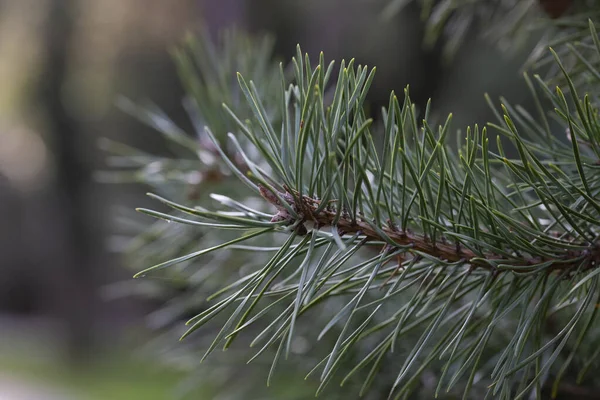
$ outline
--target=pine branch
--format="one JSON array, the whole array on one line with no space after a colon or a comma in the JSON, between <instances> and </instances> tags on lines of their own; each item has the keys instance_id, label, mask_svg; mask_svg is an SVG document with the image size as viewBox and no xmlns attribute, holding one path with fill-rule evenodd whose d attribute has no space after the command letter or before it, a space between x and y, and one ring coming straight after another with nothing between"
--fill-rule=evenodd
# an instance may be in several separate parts
<instances>
[{"instance_id":1,"label":"pine branch","mask_svg":"<svg viewBox=\"0 0 600 400\"><path fill-rule=\"evenodd\" d=\"M593 174L599 125L588 96L582 101L566 75L576 112L559 89L555 95L540 81L540 90L556 107L556 114L574 135L569 146L555 138L524 110L505 105L492 128L510 140L520 157L509 159L498 139L496 151L490 150L487 129L468 129L465 145L456 156L445 143L452 117L435 131L428 119L429 103L419 128L417 113L406 90L402 105L392 92L389 107L383 112L382 151L378 150L370 130L371 122L361 107L375 72L343 62L330 105L323 102L333 66L326 66L322 54L315 69L299 50L293 64L295 84L281 83L280 122L267 113L254 84L237 77L256 121L243 121L230 111L248 145L243 147L233 135L229 135L245 164L243 172L225 151L218 151L224 162L241 181L279 211L272 216L221 195L226 210L212 211L153 197L188 216L175 217L158 211L140 210L152 216L190 225L248 231L241 236L158 264L136 274L137 278L229 248L275 253L265 265L215 293L216 303L188 321L187 337L220 314L232 310L203 358L207 357L221 341L227 349L236 337L264 320L267 325L252 342L263 346L252 360L276 344L271 373L283 354L287 355L307 313L319 304L347 297L334 314L326 317L319 339L339 328L329 353L316 368L322 368L318 393L322 392L348 353L369 337L378 344L348 374L344 382L368 363L376 371L387 353L395 349L402 337L409 352L393 383L390 397L397 398L411 391L425 369L432 368L434 360L442 359L438 390L447 382L449 391L469 369L473 370L464 387L468 394L476 371L490 376L490 394L504 398L521 398L539 386L577 326L587 323L572 351L578 348L596 314L589 309L599 284L597 271L600 210L598 180ZM515 310L515 324L504 347L495 355L496 365L484 367L480 361L494 330ZM546 316L550 312L565 316L563 328L545 342L540 335ZM279 246L244 245L278 231L288 236ZM386 245L379 255L364 258L359 251L371 242ZM555 345L550 361L539 367L540 356ZM415 342L406 335L416 327L423 331ZM590 149L579 149L578 138L590 142ZM219 150L219 141L207 128L206 134ZM399 256L399 266L388 267L386 263ZM570 318L561 310L577 307ZM367 390L373 379L370 373L362 390ZM445 377L448 370L457 370L451 377ZM319 228L308 231L308 222Z\"/></svg>"},{"instance_id":2,"label":"pine branch","mask_svg":"<svg viewBox=\"0 0 600 400\"><path fill-rule=\"evenodd\" d=\"M273 360L268 380L292 350L294 340L300 336L312 344L319 339L325 355L312 371L320 371L318 393L322 392L338 370L347 372L341 383L349 382L366 368L361 393L365 393L384 375L383 383L375 389L397 399L416 390L425 371L437 379L436 395L460 387L466 397L477 387L498 398L516 399L540 393L555 372L555 389L574 360L583 366L580 377L598 360L596 324L600 285L600 178L597 164L600 159L600 123L595 96L577 96L594 86L582 79L573 81L569 68L556 53L552 53L566 90L551 91L540 76L524 77L536 102L537 115L503 101L500 110L487 98L498 119L483 129L469 128L463 145L456 151L447 144L452 116L436 128L430 118L431 104L419 112L406 91L402 102L393 92L377 126L362 108L375 71L343 61L337 79L333 78L333 63L326 64L322 54L316 66L299 50L291 65L292 78L280 67L279 82L237 79L246 104L215 109L216 96L209 98L214 118L196 118L202 107L188 107L202 140L188 142L155 115L143 114L176 143L190 149L213 148L211 165L238 178L254 197L241 197L238 186L227 184L217 187L232 196L211 195L218 204L216 211L196 206L175 190L178 201L152 195L173 211L138 210L188 229L170 242L161 241L153 248L162 261L138 273L136 277L174 273L192 276L196 273L218 276L207 305L188 321L186 338L211 321L221 326L211 343L203 343L208 357L220 343L227 349L242 334L255 335L252 346L260 346L253 360L268 352ZM568 143L556 137L549 126L553 117L571 137ZM599 43L594 27L590 21L588 43ZM581 63L592 77L597 75L595 63ZM506 146L512 146L518 157L507 157ZM362 250L382 244L379 254ZM597 60L600 47L586 50ZM264 212L264 206L276 207L275 215ZM499 134L494 146L487 131ZM554 113L546 113L545 103L554 105ZM207 296L198 283L198 299ZM202 233L200 243L188 232ZM207 87L195 94L203 97Z\"/></svg>"}]
</instances>

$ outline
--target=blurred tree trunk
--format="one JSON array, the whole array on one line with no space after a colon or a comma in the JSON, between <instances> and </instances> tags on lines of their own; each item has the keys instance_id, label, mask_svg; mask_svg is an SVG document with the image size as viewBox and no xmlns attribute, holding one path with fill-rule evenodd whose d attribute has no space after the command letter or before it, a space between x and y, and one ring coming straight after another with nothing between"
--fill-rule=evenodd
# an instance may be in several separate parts
<instances>
[{"instance_id":1,"label":"blurred tree trunk","mask_svg":"<svg viewBox=\"0 0 600 400\"><path fill-rule=\"evenodd\" d=\"M84 141L77 123L68 113L65 105L63 93L68 73L68 63L74 27L74 15L78 0L50 0L47 19L43 31L43 37L45 52L39 77L37 95L38 105L43 113L48 141L55 157L55 207L50 208L58 215L54 232L58 237L52 238L58 242L58 251L53 252L59 259L46 261L53 262L59 270L56 273L55 288L59 290L59 314L65 324L69 359L74 362L81 362L90 349L92 338L92 326L94 311L94 297L97 291L92 266L93 243L92 236L93 227L89 225L86 207L86 190L91 178L90 166L83 160L81 155L87 153L81 148Z\"/></svg>"},{"instance_id":2,"label":"blurred tree trunk","mask_svg":"<svg viewBox=\"0 0 600 400\"><path fill-rule=\"evenodd\" d=\"M111 188L93 181L93 170L102 167L96 144L97 134L111 136L121 141L135 131L134 140L164 152L159 136L136 121L114 110L113 101L117 95L124 94L133 98L145 97L153 99L176 120L185 119L180 104L182 93L167 49L179 41L186 29L194 28L193 23L198 20L198 0L187 0L170 5L160 1L134 0L97 3L91 0L46 0L47 10L40 37L43 51L33 95L36 110L41 114L41 129L53 156L54 182L38 197L24 201L29 205L29 232L40 247L33 250L34 265L48 267L43 269L46 308L55 314L64 326L69 359L75 363L83 362L94 345L94 332L99 329L111 337L118 329L120 317L131 319L132 315L121 316L121 307L103 305L98 297L101 285L125 274L111 263L105 247L106 234L110 231L108 205L118 193L122 202L124 188ZM231 22L240 19L239 0L231 0L223 4L213 1L199 2L209 21ZM112 25L102 25L103 18L111 18ZM114 38L103 42L103 37Z\"/></svg>"}]
</instances>

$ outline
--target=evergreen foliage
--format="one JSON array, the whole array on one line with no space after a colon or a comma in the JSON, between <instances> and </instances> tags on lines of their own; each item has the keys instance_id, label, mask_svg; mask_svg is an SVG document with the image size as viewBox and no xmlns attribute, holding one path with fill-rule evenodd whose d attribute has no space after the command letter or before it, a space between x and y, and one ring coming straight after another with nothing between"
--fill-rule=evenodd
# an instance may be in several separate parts
<instances>
[{"instance_id":1,"label":"evergreen foliage","mask_svg":"<svg viewBox=\"0 0 600 400\"><path fill-rule=\"evenodd\" d=\"M439 397L522 399L560 393L562 379L593 387L599 381L589 370L598 365L600 332L597 317L600 292L600 125L596 92L599 80L600 42L594 24L581 14L554 21L555 26L569 28L568 37L561 30L556 48L537 60L536 68L545 75L523 75L537 106L533 111L485 96L497 120L456 133L451 114L439 124L431 119L431 102L421 111L411 101L408 87L400 94L392 93L376 124L365 111L365 100L376 71L353 61L327 62L323 54L315 62L299 49L287 69L271 60L271 41L251 41L242 35L229 36L219 47L192 39L175 57L189 96L185 103L198 137L192 138L156 110L125 104L130 111L159 130L176 149L173 159L160 158L112 143L109 147L119 165L133 168L124 175L150 184L161 209L138 209L159 220L133 242L136 265L154 263L135 275L160 288L168 287L176 306L170 309L174 320L193 313L181 338L205 348L202 360L218 349L249 340L256 353L246 358L254 362L271 361L267 383L286 359L294 360L293 374L306 373L317 382L317 395L329 387L327 398L363 395L367 398L404 398L431 389ZM298 350L299 338L307 349ZM200 185L200 193L188 189Z\"/></svg>"}]
</instances>

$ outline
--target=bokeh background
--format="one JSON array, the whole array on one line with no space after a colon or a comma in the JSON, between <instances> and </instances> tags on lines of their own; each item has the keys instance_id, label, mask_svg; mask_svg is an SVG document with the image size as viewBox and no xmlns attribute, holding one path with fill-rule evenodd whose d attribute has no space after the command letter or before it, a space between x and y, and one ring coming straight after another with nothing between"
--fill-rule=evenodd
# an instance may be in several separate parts
<instances>
[{"instance_id":1,"label":"bokeh background","mask_svg":"<svg viewBox=\"0 0 600 400\"><path fill-rule=\"evenodd\" d=\"M391 89L400 91L409 83L413 100L420 105L432 97L435 112L442 115L452 110L456 128L491 118L482 93L508 96L514 103L527 101L524 88L517 78L524 55L514 51L509 57L472 33L452 61L442 58L443 37L433 48L423 48L423 27L417 6L411 3L395 16L381 15L387 0L0 0L0 269L0 399L52 400L57 399L174 399L173 389L184 373L168 368L139 350L153 337L147 320L157 304L131 296L110 296L113 285L129 280L132 275L119 253L128 239L120 229L119 211L147 204L142 185L110 184L97 179L97 171L105 169L105 155L97 142L104 136L159 154L165 151L161 137L114 106L119 95L138 101L150 100L183 127L188 123L181 103L183 92L168 50L179 44L186 33L207 30L213 35L232 24L253 33L273 33L277 57L287 61L294 53L297 42L313 56L322 50L328 59L356 58L359 63L378 66L377 73L368 102L375 110L386 103ZM199 382L194 399L213 399L209 382Z\"/></svg>"}]
</instances>

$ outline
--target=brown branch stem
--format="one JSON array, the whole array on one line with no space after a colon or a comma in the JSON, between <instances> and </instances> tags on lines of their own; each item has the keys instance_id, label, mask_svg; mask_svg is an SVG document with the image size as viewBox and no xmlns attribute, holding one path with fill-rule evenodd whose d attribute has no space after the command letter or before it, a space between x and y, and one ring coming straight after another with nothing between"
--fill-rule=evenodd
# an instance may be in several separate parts
<instances>
[{"instance_id":1,"label":"brown branch stem","mask_svg":"<svg viewBox=\"0 0 600 400\"><path fill-rule=\"evenodd\" d=\"M399 247L409 247L409 252L420 252L450 263L463 262L471 266L497 272L502 272L485 260L494 260L501 263L517 266L530 266L550 261L556 261L547 270L573 270L587 259L587 263L584 269L590 269L600 264L600 245L596 242L587 249L576 251L569 251L566 255L553 258L523 256L519 258L511 258L491 253L478 254L459 243L453 244L443 241L434 242L426 236L408 231L401 231L390 224L377 228L386 235ZM328 206L317 212L320 201L294 192L287 188L285 193L278 193L280 198L286 201L298 215L295 219L280 202L279 198L264 186L259 185L260 192L263 198L276 207L278 211L271 221L289 221L290 223L312 221L318 228L329 227L333 228L338 211ZM368 222L364 219L358 218L354 220L347 215L342 214L335 226L341 234L352 234L359 233L371 241L386 241L378 231Z\"/></svg>"}]
</instances>

